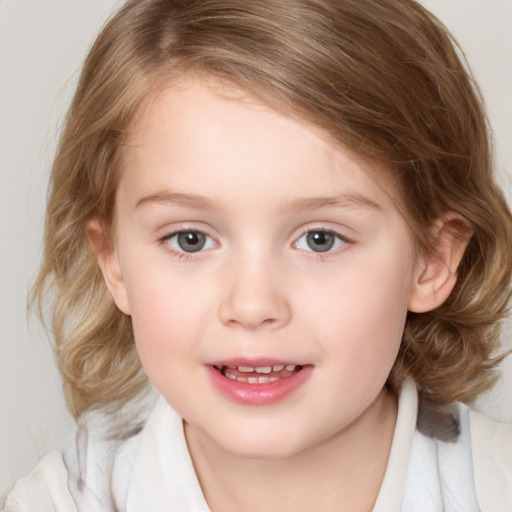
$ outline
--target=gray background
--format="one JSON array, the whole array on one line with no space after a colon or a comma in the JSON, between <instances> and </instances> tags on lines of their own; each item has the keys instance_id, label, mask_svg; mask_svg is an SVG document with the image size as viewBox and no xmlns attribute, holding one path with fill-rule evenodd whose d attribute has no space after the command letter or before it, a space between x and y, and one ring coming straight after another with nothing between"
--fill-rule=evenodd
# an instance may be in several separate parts
<instances>
[{"instance_id":1,"label":"gray background","mask_svg":"<svg viewBox=\"0 0 512 512\"><path fill-rule=\"evenodd\" d=\"M26 313L27 291L35 274L40 256L47 176L64 112L70 100L80 65L95 34L120 0L0 0L0 288L0 498L19 476L31 470L43 453L64 445L72 423L63 403L59 377L54 366L48 338L37 321ZM485 94L495 134L496 151L501 183L512 197L512 33L512 0L425 0L424 4L440 17L460 41ZM475 406L493 416L512 421L512 362L507 362L503 380L495 391L480 399ZM510 334L503 338L510 345Z\"/></svg>"}]
</instances>

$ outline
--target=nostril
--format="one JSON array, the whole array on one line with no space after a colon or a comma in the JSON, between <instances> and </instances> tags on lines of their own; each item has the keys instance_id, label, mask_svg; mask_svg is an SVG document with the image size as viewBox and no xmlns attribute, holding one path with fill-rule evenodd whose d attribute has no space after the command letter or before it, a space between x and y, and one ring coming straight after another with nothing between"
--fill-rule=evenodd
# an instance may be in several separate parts
<instances>
[{"instance_id":1,"label":"nostril","mask_svg":"<svg viewBox=\"0 0 512 512\"><path fill-rule=\"evenodd\" d=\"M255 267L260 264L247 262L241 269L242 262L238 261L231 269L230 278L224 282L224 294L219 305L218 314L219 318L223 324L232 327L241 327L252 330L260 328L275 328L289 322L291 313L285 289L279 284L279 280L273 279L267 262L258 272Z\"/></svg>"},{"instance_id":2,"label":"nostril","mask_svg":"<svg viewBox=\"0 0 512 512\"><path fill-rule=\"evenodd\" d=\"M246 306L230 304L225 304L220 308L219 315L221 321L225 324L233 327L238 326L242 326L248 329L254 329L262 327L271 327L287 321L288 316L283 307L283 312L279 312L276 307L267 303L259 306Z\"/></svg>"}]
</instances>

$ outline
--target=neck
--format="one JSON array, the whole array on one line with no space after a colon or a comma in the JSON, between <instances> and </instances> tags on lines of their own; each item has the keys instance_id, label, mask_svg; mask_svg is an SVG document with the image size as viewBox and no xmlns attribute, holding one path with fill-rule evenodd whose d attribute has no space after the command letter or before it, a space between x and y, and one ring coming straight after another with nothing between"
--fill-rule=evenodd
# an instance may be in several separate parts
<instances>
[{"instance_id":1,"label":"neck","mask_svg":"<svg viewBox=\"0 0 512 512\"><path fill-rule=\"evenodd\" d=\"M377 497L385 472L390 451L397 414L396 398L384 390L372 405L353 423L327 440L285 459L260 460L240 458L226 452L187 423L185 429L191 455L204 495L212 512L229 512L242 510L249 512L264 510L269 512L322 510L326 512L343 509L354 511L371 511Z\"/></svg>"}]
</instances>

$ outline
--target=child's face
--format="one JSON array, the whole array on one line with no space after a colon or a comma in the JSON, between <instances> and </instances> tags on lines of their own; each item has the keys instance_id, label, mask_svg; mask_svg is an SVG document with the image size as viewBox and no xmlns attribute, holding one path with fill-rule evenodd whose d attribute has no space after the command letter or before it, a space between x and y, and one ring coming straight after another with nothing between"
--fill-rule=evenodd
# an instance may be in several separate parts
<instances>
[{"instance_id":1,"label":"child's face","mask_svg":"<svg viewBox=\"0 0 512 512\"><path fill-rule=\"evenodd\" d=\"M345 152L332 146L307 126L283 116L248 98L230 99L191 79L162 93L135 127L138 131L126 153L125 164L117 193L115 252L109 255L103 268L118 307L132 316L137 349L149 379L189 424L189 428L230 453L253 457L285 457L315 446L372 416L372 408L381 407L382 390L398 352L410 298L418 276L412 238L404 221L386 191L387 181L378 184ZM260 373L237 367L260 367Z\"/></svg>"}]
</instances>

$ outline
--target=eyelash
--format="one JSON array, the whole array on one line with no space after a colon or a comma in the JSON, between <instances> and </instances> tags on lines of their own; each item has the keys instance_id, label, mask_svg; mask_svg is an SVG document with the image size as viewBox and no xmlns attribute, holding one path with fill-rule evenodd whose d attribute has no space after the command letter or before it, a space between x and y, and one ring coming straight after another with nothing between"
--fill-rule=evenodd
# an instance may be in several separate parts
<instances>
[{"instance_id":1,"label":"eyelash","mask_svg":"<svg viewBox=\"0 0 512 512\"><path fill-rule=\"evenodd\" d=\"M192 251L188 252L184 250L180 250L172 246L170 242L173 238L178 236L181 234L196 234L201 235L212 241L216 243L214 239L209 234L202 230L198 229L185 229L187 228L174 231L158 239L159 244L165 247L165 249L171 253L175 257L180 261L189 261L193 259L198 257L199 254L205 251L204 247L197 251Z\"/></svg>"},{"instance_id":2,"label":"eyelash","mask_svg":"<svg viewBox=\"0 0 512 512\"><path fill-rule=\"evenodd\" d=\"M348 246L354 243L351 239L333 230L327 229L322 227L314 228L309 227L302 232L296 239L293 245L296 249L304 251L308 253L308 257L323 261L348 249ZM339 245L333 249L330 248L324 252L305 249L298 247L299 241L304 237L313 233L320 233L330 235L336 238Z\"/></svg>"},{"instance_id":3,"label":"eyelash","mask_svg":"<svg viewBox=\"0 0 512 512\"><path fill-rule=\"evenodd\" d=\"M293 244L294 248L308 253L308 257L323 261L336 254L347 249L347 245L353 244L353 241L346 237L335 231L324 228L309 228L302 231ZM178 249L172 246L170 242L173 238L183 234L194 234L206 237L210 242L205 243L216 244L215 240L209 234L202 230L198 229L185 229L187 228L174 231L158 239L159 244L161 245L175 257L180 261L189 261L196 258L202 253L211 248L210 246L206 248L202 247L196 251L188 251ZM314 233L319 233L326 235L333 236L335 239L334 243L339 245L333 249L331 247L324 251L316 251L298 247L300 239Z\"/></svg>"}]
</instances>

